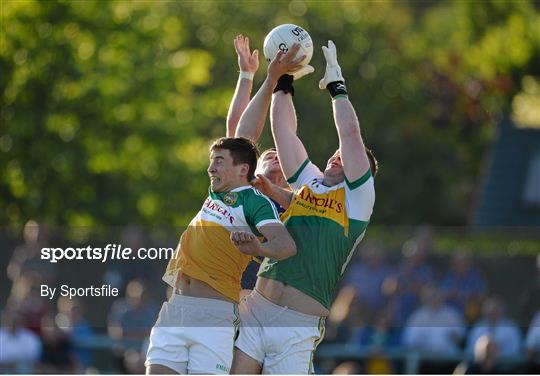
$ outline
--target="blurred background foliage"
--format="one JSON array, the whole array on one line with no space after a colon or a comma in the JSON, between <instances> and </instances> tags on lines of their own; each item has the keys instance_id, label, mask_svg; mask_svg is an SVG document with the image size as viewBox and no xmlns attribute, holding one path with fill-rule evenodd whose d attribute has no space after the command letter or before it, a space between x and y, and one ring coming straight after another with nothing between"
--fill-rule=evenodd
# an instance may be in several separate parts
<instances>
[{"instance_id":1,"label":"blurred background foliage","mask_svg":"<svg viewBox=\"0 0 540 376\"><path fill-rule=\"evenodd\" d=\"M78 226L138 224L186 226L207 192L207 148L212 140L225 134L225 117L237 78L238 69L232 40L239 32L250 37L252 47L261 49L265 33L280 23L296 23L309 31L316 46L312 64L317 72L297 82L295 100L299 121L299 132L313 160L321 166L337 146L329 96L317 88L318 79L324 74L324 58L319 47L331 38L337 44L339 60L368 145L373 148L381 164L373 222L380 225L412 225L422 223L451 226L468 224L490 148L500 120L511 115L521 126L540 127L540 3L526 0L448 1L196 1L1 1L0 51L0 224L19 226L31 218L47 224ZM266 65L263 60L255 81L255 89L262 82ZM263 147L272 146L268 128L261 141Z\"/></svg>"}]
</instances>

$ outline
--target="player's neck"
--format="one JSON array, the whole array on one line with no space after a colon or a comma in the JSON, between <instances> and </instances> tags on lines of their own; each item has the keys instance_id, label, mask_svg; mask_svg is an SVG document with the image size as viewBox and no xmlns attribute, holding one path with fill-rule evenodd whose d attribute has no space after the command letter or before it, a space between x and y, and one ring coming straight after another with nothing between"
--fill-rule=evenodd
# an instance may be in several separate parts
<instances>
[{"instance_id":1,"label":"player's neck","mask_svg":"<svg viewBox=\"0 0 540 376\"><path fill-rule=\"evenodd\" d=\"M250 186L249 182L246 180L240 180L238 181L232 182L231 184L224 188L225 189L221 192L224 193L229 192L233 190L241 187Z\"/></svg>"}]
</instances>

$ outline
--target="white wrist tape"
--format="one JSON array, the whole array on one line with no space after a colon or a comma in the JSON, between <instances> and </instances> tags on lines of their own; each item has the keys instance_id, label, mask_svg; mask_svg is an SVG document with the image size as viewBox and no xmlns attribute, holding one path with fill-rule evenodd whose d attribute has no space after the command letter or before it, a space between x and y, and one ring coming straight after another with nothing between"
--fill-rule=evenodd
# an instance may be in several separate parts
<instances>
[{"instance_id":1,"label":"white wrist tape","mask_svg":"<svg viewBox=\"0 0 540 376\"><path fill-rule=\"evenodd\" d=\"M240 79L244 79L244 78L249 80L253 80L254 76L254 73L246 71L240 71L239 77Z\"/></svg>"}]
</instances>

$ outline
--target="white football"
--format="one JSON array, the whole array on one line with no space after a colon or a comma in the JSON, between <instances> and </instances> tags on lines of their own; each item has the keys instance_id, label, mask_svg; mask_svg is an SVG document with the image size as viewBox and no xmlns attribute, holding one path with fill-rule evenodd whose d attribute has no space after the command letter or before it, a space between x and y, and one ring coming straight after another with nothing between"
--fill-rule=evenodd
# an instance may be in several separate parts
<instances>
[{"instance_id":1,"label":"white football","mask_svg":"<svg viewBox=\"0 0 540 376\"><path fill-rule=\"evenodd\" d=\"M263 52L266 60L269 62L273 60L279 50L286 52L295 43L300 43L300 48L296 56L306 55L306 56L300 65L305 66L310 62L313 54L313 43L311 38L307 31L297 25L291 24L283 24L276 27L269 32L265 38L263 48Z\"/></svg>"}]
</instances>

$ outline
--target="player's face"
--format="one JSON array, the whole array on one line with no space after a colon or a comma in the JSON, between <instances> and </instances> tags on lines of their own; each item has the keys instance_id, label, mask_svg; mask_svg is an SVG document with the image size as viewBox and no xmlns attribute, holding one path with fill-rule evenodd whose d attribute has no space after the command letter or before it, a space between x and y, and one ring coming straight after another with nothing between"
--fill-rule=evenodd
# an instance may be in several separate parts
<instances>
[{"instance_id":1,"label":"player's face","mask_svg":"<svg viewBox=\"0 0 540 376\"><path fill-rule=\"evenodd\" d=\"M277 152L273 150L269 150L264 153L261 156L258 161L257 169L257 173L269 177L269 175L277 173L281 173L281 168Z\"/></svg>"},{"instance_id":2,"label":"player's face","mask_svg":"<svg viewBox=\"0 0 540 376\"><path fill-rule=\"evenodd\" d=\"M345 176L342 163L339 148L334 154L328 161L324 173L324 177L325 181L331 185L337 184L343 181Z\"/></svg>"},{"instance_id":3,"label":"player's face","mask_svg":"<svg viewBox=\"0 0 540 376\"><path fill-rule=\"evenodd\" d=\"M210 152L210 163L207 170L210 180L211 190L214 192L225 192L242 185L242 178L245 180L249 166L246 164L242 164L234 165L233 159L228 149L216 149Z\"/></svg>"}]
</instances>

